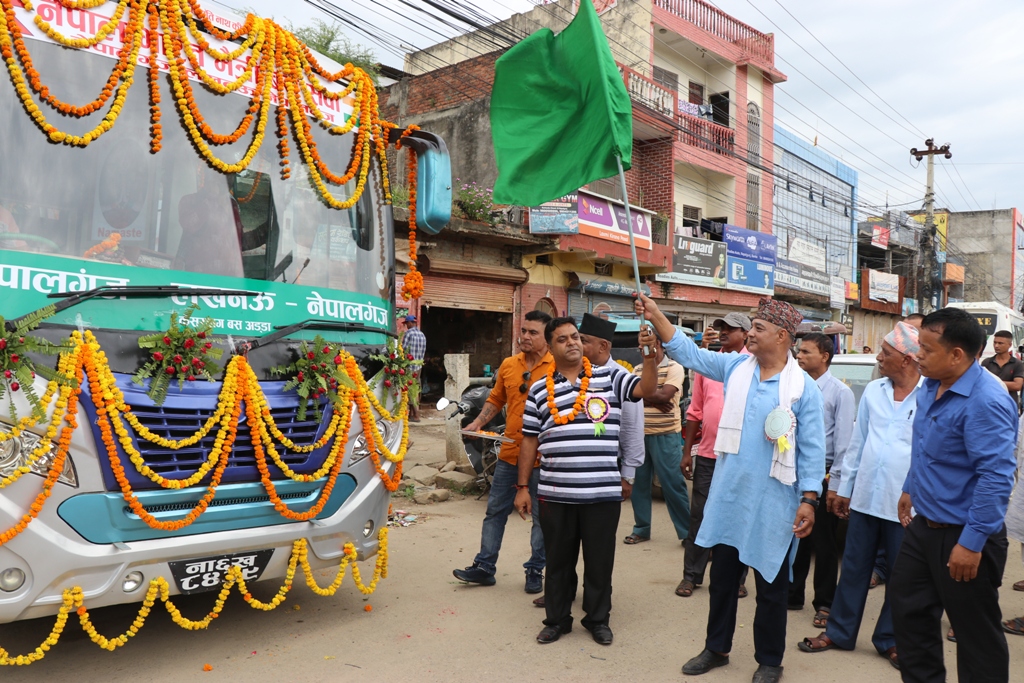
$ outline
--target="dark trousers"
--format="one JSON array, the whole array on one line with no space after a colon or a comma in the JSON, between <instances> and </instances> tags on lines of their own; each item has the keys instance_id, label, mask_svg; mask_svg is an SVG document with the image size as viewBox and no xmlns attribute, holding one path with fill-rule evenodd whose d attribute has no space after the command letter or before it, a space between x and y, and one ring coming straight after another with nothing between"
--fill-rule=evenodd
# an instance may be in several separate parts
<instances>
[{"instance_id":1,"label":"dark trousers","mask_svg":"<svg viewBox=\"0 0 1024 683\"><path fill-rule=\"evenodd\" d=\"M719 544L713 548L713 561L711 566L709 593L710 601L706 643L706 649L723 655L731 651L737 616L738 595L736 587L744 565L740 562L738 550L731 546ZM787 557L774 580L769 581L755 570L756 592L756 608L753 627L756 662L770 666L781 666L786 644L787 606L789 567Z\"/></svg>"},{"instance_id":2,"label":"dark trousers","mask_svg":"<svg viewBox=\"0 0 1024 683\"><path fill-rule=\"evenodd\" d=\"M839 518L827 511L824 505L820 505L815 514L815 522L810 536L799 541L798 551L793 564L793 578L789 591L789 605L803 607L805 600L805 586L809 571L812 552L815 558L813 582L814 594L812 603L815 610L830 610L835 596L839 566L839 553L838 534ZM822 490L827 492L829 481L825 480Z\"/></svg>"},{"instance_id":3,"label":"dark trousers","mask_svg":"<svg viewBox=\"0 0 1024 683\"><path fill-rule=\"evenodd\" d=\"M572 626L571 606L577 591L578 579L576 570L581 544L584 558L583 607L585 614L581 622L585 629L608 624L611 608L612 580L617 530L622 503L616 501L586 504L553 503L540 500L540 522L543 533L547 566L545 581L545 599L546 619L542 622L547 626L558 626L567 632Z\"/></svg>"},{"instance_id":4,"label":"dark trousers","mask_svg":"<svg viewBox=\"0 0 1024 683\"><path fill-rule=\"evenodd\" d=\"M703 582L707 565L711 556L711 549L698 546L696 540L704 516L704 512L717 460L694 455L693 463L692 494L690 500L690 523L687 538L683 541L684 549L684 579L700 586ZM748 568L743 564L743 569L737 585L745 583Z\"/></svg>"},{"instance_id":5,"label":"dark trousers","mask_svg":"<svg viewBox=\"0 0 1024 683\"><path fill-rule=\"evenodd\" d=\"M1006 683L1009 678L1009 656L1005 635L1001 628L1001 613L998 601L998 591L1006 562L1008 545L1004 530L991 536L984 546L976 578L965 582L952 580L947 562L962 530L961 526L932 529L919 514L905 530L904 539L887 586L887 597L892 607L902 678L905 683L940 683L947 679L944 665L941 617L944 609L957 636L957 666L959 681L974 683Z\"/></svg>"},{"instance_id":6,"label":"dark trousers","mask_svg":"<svg viewBox=\"0 0 1024 683\"><path fill-rule=\"evenodd\" d=\"M896 560L905 531L900 523L887 520L851 510L841 573L826 632L829 638L841 649L854 650L863 617L872 574L877 558L877 548L884 548L886 557ZM889 648L896 645L890 603L885 598L871 639L877 651L884 654Z\"/></svg>"}]
</instances>

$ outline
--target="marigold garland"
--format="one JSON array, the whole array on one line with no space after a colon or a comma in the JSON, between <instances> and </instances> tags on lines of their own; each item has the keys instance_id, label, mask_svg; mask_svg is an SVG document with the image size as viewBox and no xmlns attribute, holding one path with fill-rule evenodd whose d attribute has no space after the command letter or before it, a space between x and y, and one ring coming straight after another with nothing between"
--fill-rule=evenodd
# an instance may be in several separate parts
<instances>
[{"instance_id":1,"label":"marigold garland","mask_svg":"<svg viewBox=\"0 0 1024 683\"><path fill-rule=\"evenodd\" d=\"M318 596L327 597L335 595L341 585L347 568L351 567L353 581L361 593L368 595L374 592L380 580L388 576L388 530L386 526L378 532L378 550L372 579L368 585L364 583L358 566L356 548L350 543L343 545L343 553L335 579L324 589L318 585L308 559L308 540L300 539L293 543L283 584L272 599L264 602L252 597L239 567L229 569L212 608L202 619L193 620L185 618L171 599L169 582L162 576L151 580L137 615L125 632L112 638L101 635L93 624L85 603L84 591L78 586L65 589L53 629L38 647L28 654L12 656L0 647L0 666L26 666L43 659L49 650L58 644L72 612L76 614L83 630L92 642L105 650L113 651L127 644L144 626L157 600L161 601L174 623L181 628L194 631L207 629L222 612L229 596L236 589L250 607L263 611L271 611L284 603L293 586L296 573L301 567L307 587Z\"/></svg>"},{"instance_id":2,"label":"marigold garland","mask_svg":"<svg viewBox=\"0 0 1024 683\"><path fill-rule=\"evenodd\" d=\"M554 365L548 372L546 381L547 399L547 406L556 425L564 425L573 422L583 408L592 373L592 366L589 360L584 355L583 359L584 375L580 383L580 388L571 410L564 415L560 414L555 399L554 375L555 371Z\"/></svg>"},{"instance_id":3,"label":"marigold garland","mask_svg":"<svg viewBox=\"0 0 1024 683\"><path fill-rule=\"evenodd\" d=\"M108 238L89 248L83 254L84 258L92 258L104 253L116 251L122 237L120 233L114 231Z\"/></svg>"},{"instance_id":4,"label":"marigold garland","mask_svg":"<svg viewBox=\"0 0 1024 683\"><path fill-rule=\"evenodd\" d=\"M417 222L416 215L417 187L417 172L418 168L416 152L411 147L408 151L408 174L407 185L408 189L409 260L409 271L404 277L402 292L403 299L408 300L418 299L423 293L424 283L422 275L417 269L417 247L416 242ZM403 139L418 127L410 126L402 135L398 143L400 146Z\"/></svg>"}]
</instances>

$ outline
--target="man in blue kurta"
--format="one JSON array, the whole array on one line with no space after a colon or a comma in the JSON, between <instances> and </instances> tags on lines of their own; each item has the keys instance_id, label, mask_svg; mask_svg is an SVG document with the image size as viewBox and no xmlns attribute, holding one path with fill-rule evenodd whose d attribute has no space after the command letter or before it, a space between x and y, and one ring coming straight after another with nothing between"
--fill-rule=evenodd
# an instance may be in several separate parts
<instances>
[{"instance_id":1,"label":"man in blue kurta","mask_svg":"<svg viewBox=\"0 0 1024 683\"><path fill-rule=\"evenodd\" d=\"M642 295L637 307L654 326L669 357L705 376L725 383L725 403L715 447L718 459L697 544L712 549L709 616L705 649L683 666L683 674L698 675L728 663L735 628L738 597L735 589L744 563L755 570L757 601L754 623L755 658L759 665L752 683L775 683L781 679L785 643L790 565L795 538L806 538L811 532L825 469L824 415L822 394L814 381L801 370L790 352L796 328L803 318L789 303L763 298L748 335L747 348L751 355L714 353L700 349L685 335L678 332L650 298Z\"/></svg>"}]
</instances>

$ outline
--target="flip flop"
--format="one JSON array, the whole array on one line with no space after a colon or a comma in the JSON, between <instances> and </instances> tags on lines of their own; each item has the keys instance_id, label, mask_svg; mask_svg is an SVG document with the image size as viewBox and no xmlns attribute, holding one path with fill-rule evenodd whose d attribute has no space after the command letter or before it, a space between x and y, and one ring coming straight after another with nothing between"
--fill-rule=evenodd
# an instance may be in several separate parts
<instances>
[{"instance_id":1,"label":"flip flop","mask_svg":"<svg viewBox=\"0 0 1024 683\"><path fill-rule=\"evenodd\" d=\"M819 636L812 638L806 638L801 642L796 644L801 651L809 653L817 653L833 649L837 647L825 633L821 633Z\"/></svg>"},{"instance_id":2,"label":"flip flop","mask_svg":"<svg viewBox=\"0 0 1024 683\"><path fill-rule=\"evenodd\" d=\"M827 628L828 621L830 614L829 610L819 609L814 616L812 622L813 626L823 629Z\"/></svg>"},{"instance_id":3,"label":"flip flop","mask_svg":"<svg viewBox=\"0 0 1024 683\"><path fill-rule=\"evenodd\" d=\"M1024 592L1024 580L1016 582L1015 582L1012 587L1014 591L1019 591Z\"/></svg>"},{"instance_id":4,"label":"flip flop","mask_svg":"<svg viewBox=\"0 0 1024 683\"><path fill-rule=\"evenodd\" d=\"M1002 622L1002 627L1004 631L1011 634L1024 636L1024 617L1018 617Z\"/></svg>"},{"instance_id":5,"label":"flip flop","mask_svg":"<svg viewBox=\"0 0 1024 683\"><path fill-rule=\"evenodd\" d=\"M624 538L624 543L630 545L638 544L640 543L649 541L651 539L649 537L645 537L635 534L631 534Z\"/></svg>"}]
</instances>

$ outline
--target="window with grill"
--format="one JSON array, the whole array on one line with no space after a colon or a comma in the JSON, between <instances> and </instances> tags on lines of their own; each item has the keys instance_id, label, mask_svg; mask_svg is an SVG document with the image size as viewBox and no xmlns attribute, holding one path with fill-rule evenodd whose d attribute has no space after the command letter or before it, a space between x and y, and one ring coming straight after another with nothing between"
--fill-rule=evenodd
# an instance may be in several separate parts
<instances>
[{"instance_id":1,"label":"window with grill","mask_svg":"<svg viewBox=\"0 0 1024 683\"><path fill-rule=\"evenodd\" d=\"M747 110L748 144L747 142L748 155L748 159L754 162L758 162L760 158L761 144L761 120L759 108L755 103L749 102Z\"/></svg>"},{"instance_id":2,"label":"window with grill","mask_svg":"<svg viewBox=\"0 0 1024 683\"><path fill-rule=\"evenodd\" d=\"M760 179L758 175L754 174L748 174L747 179L746 225L747 229L755 231L759 230L760 192Z\"/></svg>"},{"instance_id":3,"label":"window with grill","mask_svg":"<svg viewBox=\"0 0 1024 683\"><path fill-rule=\"evenodd\" d=\"M678 75L675 73L654 65L653 70L653 80L659 84L673 91L678 91Z\"/></svg>"},{"instance_id":4,"label":"window with grill","mask_svg":"<svg viewBox=\"0 0 1024 683\"><path fill-rule=\"evenodd\" d=\"M595 263L595 274L603 276L611 276L613 273L613 267L611 263Z\"/></svg>"},{"instance_id":5,"label":"window with grill","mask_svg":"<svg viewBox=\"0 0 1024 683\"><path fill-rule=\"evenodd\" d=\"M695 235L699 234L695 231L699 228L701 216L701 208L684 205L682 209L682 227L689 229L683 231Z\"/></svg>"},{"instance_id":6,"label":"window with grill","mask_svg":"<svg viewBox=\"0 0 1024 683\"><path fill-rule=\"evenodd\" d=\"M617 175L615 177L594 181L585 186L585 189L597 194L620 201L622 201L621 183Z\"/></svg>"},{"instance_id":7,"label":"window with grill","mask_svg":"<svg viewBox=\"0 0 1024 683\"><path fill-rule=\"evenodd\" d=\"M690 104L703 105L704 103L704 96L705 90L703 85L689 80L688 89L688 100Z\"/></svg>"}]
</instances>

